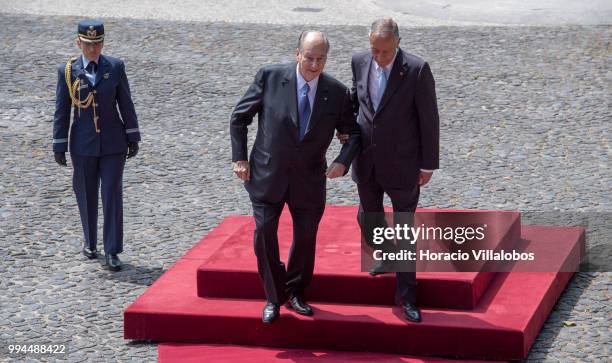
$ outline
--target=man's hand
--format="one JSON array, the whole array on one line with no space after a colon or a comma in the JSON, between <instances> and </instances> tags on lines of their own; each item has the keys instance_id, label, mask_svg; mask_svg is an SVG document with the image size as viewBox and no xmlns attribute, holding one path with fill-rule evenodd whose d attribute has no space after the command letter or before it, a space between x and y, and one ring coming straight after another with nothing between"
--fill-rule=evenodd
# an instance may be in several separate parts
<instances>
[{"instance_id":1,"label":"man's hand","mask_svg":"<svg viewBox=\"0 0 612 363\"><path fill-rule=\"evenodd\" d=\"M337 162L333 162L328 168L326 172L326 176L330 179L332 179L343 176L347 168L347 167L342 164Z\"/></svg>"},{"instance_id":2,"label":"man's hand","mask_svg":"<svg viewBox=\"0 0 612 363\"><path fill-rule=\"evenodd\" d=\"M433 172L420 171L419 177L419 181L418 182L421 187L425 186L430 180L433 174Z\"/></svg>"},{"instance_id":3,"label":"man's hand","mask_svg":"<svg viewBox=\"0 0 612 363\"><path fill-rule=\"evenodd\" d=\"M131 158L137 155L139 148L138 142L128 142L128 148L127 159Z\"/></svg>"},{"instance_id":4,"label":"man's hand","mask_svg":"<svg viewBox=\"0 0 612 363\"><path fill-rule=\"evenodd\" d=\"M233 170L237 176L239 178L244 181L250 180L250 167L248 161L244 160L240 160L240 161L233 162Z\"/></svg>"},{"instance_id":5,"label":"man's hand","mask_svg":"<svg viewBox=\"0 0 612 363\"><path fill-rule=\"evenodd\" d=\"M349 139L349 134L341 134L340 132L336 132L336 136L340 142L341 144L345 144Z\"/></svg>"},{"instance_id":6,"label":"man's hand","mask_svg":"<svg viewBox=\"0 0 612 363\"><path fill-rule=\"evenodd\" d=\"M65 157L65 152L55 152L54 154L55 162L61 166L67 166L66 155Z\"/></svg>"}]
</instances>

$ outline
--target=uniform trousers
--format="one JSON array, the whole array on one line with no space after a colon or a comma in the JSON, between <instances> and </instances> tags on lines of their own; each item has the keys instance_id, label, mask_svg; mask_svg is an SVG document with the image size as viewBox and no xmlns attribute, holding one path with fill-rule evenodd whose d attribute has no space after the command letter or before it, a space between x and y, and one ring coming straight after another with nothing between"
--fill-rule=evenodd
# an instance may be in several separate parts
<instances>
[{"instance_id":1,"label":"uniform trousers","mask_svg":"<svg viewBox=\"0 0 612 363\"><path fill-rule=\"evenodd\" d=\"M123 250L123 212L122 189L122 179L126 158L126 152L96 157L71 154L74 169L73 176L73 189L75 193L80 214L86 246L93 249L97 246L97 227L99 194L101 189L103 213L104 220L103 231L104 250L106 254L120 254Z\"/></svg>"}]
</instances>

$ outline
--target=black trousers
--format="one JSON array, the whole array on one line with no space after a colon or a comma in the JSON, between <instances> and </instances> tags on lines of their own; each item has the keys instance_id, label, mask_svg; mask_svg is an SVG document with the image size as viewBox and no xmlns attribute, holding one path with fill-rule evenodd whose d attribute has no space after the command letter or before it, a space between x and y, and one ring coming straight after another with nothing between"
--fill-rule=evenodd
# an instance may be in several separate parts
<instances>
[{"instance_id":1,"label":"black trousers","mask_svg":"<svg viewBox=\"0 0 612 363\"><path fill-rule=\"evenodd\" d=\"M391 200L394 213L399 212L403 212L414 213L417 207L420 191L418 183L401 188L385 188L377 181L372 170L373 175L368 181L357 184L360 201L359 213L357 218L360 225L363 229L363 221L367 219L371 221L374 218L378 227L385 227L383 197L386 192ZM415 304L416 302L416 289L417 285L415 268L411 272L396 272L396 294L395 299L398 304L409 302ZM407 214L400 217L407 220L402 221L395 218L394 224L412 224L412 218ZM386 252L392 250L387 241L383 245L377 247ZM371 245L371 233L366 232L366 241ZM372 223L368 223L368 229L372 228Z\"/></svg>"},{"instance_id":2,"label":"black trousers","mask_svg":"<svg viewBox=\"0 0 612 363\"><path fill-rule=\"evenodd\" d=\"M316 236L319 224L325 208L324 204L319 207L304 207L292 201L287 194L283 200L277 203L271 203L259 200L251 197L252 206L255 220L254 245L260 279L263 284L267 301L282 305L290 294L302 294L303 290L308 287L312 279L315 258ZM278 233L277 235L279 219L285 204L287 204L293 220L293 238L287 266L280 260L279 252Z\"/></svg>"},{"instance_id":3,"label":"black trousers","mask_svg":"<svg viewBox=\"0 0 612 363\"><path fill-rule=\"evenodd\" d=\"M120 153L96 157L75 155L71 153L71 157L74 169L73 176L73 187L76 197L84 233L85 244L91 248L96 248L97 241L98 202L101 189L102 202L104 218L103 230L104 252L110 254L120 254L123 250L123 215L122 192L122 179L126 158L126 153Z\"/></svg>"}]
</instances>

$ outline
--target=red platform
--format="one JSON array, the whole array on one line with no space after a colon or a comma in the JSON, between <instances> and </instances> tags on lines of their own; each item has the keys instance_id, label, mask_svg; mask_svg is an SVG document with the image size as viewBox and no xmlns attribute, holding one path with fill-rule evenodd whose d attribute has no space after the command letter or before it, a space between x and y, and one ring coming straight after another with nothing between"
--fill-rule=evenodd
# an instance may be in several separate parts
<instances>
[{"instance_id":1,"label":"red platform","mask_svg":"<svg viewBox=\"0 0 612 363\"><path fill-rule=\"evenodd\" d=\"M361 271L361 246L360 231L356 224L357 207L328 206L319 227L317 238L317 248L313 281L305 293L308 301L315 301L380 305L394 305L395 283L394 273L374 277ZM198 268L198 297L220 297L242 299L266 299L257 272L256 258L253 252L253 235L254 223L252 217L245 216L234 224L235 230L217 251ZM489 272L421 272L417 274L418 284L418 302L420 306L461 309L473 309L494 275ZM520 236L520 214L516 212L497 212L481 213L491 227L489 232L492 249L508 248L516 244ZM289 212L284 212L279 225L279 244L281 259L286 262L292 238L292 226ZM430 219L440 215L449 215L449 210L418 209ZM454 211L462 214L469 211Z\"/></svg>"},{"instance_id":2,"label":"red platform","mask_svg":"<svg viewBox=\"0 0 612 363\"><path fill-rule=\"evenodd\" d=\"M301 349L366 351L419 355L431 355L483 359L522 359L526 356L542 325L571 276L570 272L527 272L497 273L473 310L423 309L423 321L418 324L406 323L397 307L313 302L315 316L304 318L282 307L280 319L269 327L261 322L262 300L220 298L202 298L197 295L197 269L217 251L237 230L236 226L248 223L243 217L229 217L211 232L160 278L124 312L124 332L127 339L181 342L237 344ZM583 248L584 230L577 228L523 226L521 243L526 250L545 252L558 264L567 266L577 263L572 257Z\"/></svg>"},{"instance_id":3,"label":"red platform","mask_svg":"<svg viewBox=\"0 0 612 363\"><path fill-rule=\"evenodd\" d=\"M460 360L430 357L420 357L379 353L320 350L311 350L229 345L173 343L163 343L158 345L158 363L198 363L202 362L213 363L221 363L282 362L290 362L313 363L317 362L352 363L356 362L375 363L496 363L491 361L469 360Z\"/></svg>"}]
</instances>

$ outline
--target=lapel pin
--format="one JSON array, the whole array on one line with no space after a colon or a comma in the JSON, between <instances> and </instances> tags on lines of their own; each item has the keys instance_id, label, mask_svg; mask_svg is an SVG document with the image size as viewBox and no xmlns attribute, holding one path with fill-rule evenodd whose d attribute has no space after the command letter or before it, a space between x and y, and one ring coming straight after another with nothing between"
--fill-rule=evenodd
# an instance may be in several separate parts
<instances>
[{"instance_id":1,"label":"lapel pin","mask_svg":"<svg viewBox=\"0 0 612 363\"><path fill-rule=\"evenodd\" d=\"M108 79L110 76L110 74L108 73L106 73L103 75L104 79Z\"/></svg>"},{"instance_id":2,"label":"lapel pin","mask_svg":"<svg viewBox=\"0 0 612 363\"><path fill-rule=\"evenodd\" d=\"M326 101L327 101L327 97L324 97L323 100Z\"/></svg>"}]
</instances>

